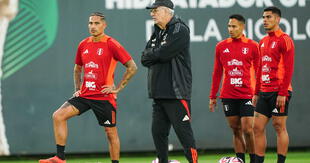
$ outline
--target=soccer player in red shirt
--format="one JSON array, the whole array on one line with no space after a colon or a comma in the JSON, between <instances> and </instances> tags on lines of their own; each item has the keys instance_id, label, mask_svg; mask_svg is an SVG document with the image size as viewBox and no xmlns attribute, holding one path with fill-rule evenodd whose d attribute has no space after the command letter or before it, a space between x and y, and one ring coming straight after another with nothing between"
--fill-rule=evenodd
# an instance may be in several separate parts
<instances>
[{"instance_id":1,"label":"soccer player in red shirt","mask_svg":"<svg viewBox=\"0 0 310 163\"><path fill-rule=\"evenodd\" d=\"M243 34L245 23L244 16L236 14L229 17L228 28L230 38L224 40L218 43L216 46L214 69L212 77L212 81L209 106L211 112L214 112L215 107L217 102L216 103L217 94L222 77L223 76L222 86L220 96L222 100L224 112L229 125L232 129L233 133L233 139L234 149L237 157L241 158L244 162L246 150L250 155L251 163L254 163L255 156L254 147L253 119L254 112L254 108L251 101L254 93L254 82L255 78L254 75L259 63L259 54L258 43L245 37Z\"/></svg>"},{"instance_id":2,"label":"soccer player in red shirt","mask_svg":"<svg viewBox=\"0 0 310 163\"><path fill-rule=\"evenodd\" d=\"M106 26L105 16L101 13L95 12L90 15L88 25L91 36L83 40L79 45L76 55L74 71L74 76L75 92L73 97L66 102L57 110L53 114L54 131L57 148L57 155L51 158L38 161L41 163L65 163L65 155L64 151L68 132L67 131L67 120L75 116L80 115L90 109L94 111L99 124L104 127L109 143L110 156L113 163L119 163L120 144L116 124L116 94L120 92L127 84L130 79L136 72L137 68L135 63L128 52L114 39L104 33ZM121 62L126 67L126 71L118 86L114 87L114 72L117 62ZM82 72L84 72L83 81L81 79Z\"/></svg>"},{"instance_id":3,"label":"soccer player in red shirt","mask_svg":"<svg viewBox=\"0 0 310 163\"><path fill-rule=\"evenodd\" d=\"M284 163L285 161L288 148L289 139L286 127L286 123L288 114L288 106L292 91L291 82L293 73L294 61L294 43L290 37L280 29L279 24L281 17L281 10L275 7L269 7L264 9L263 16L263 25L268 35L263 38L259 43L260 49L260 64L257 79L257 83L255 91L255 95L253 98L253 105L256 105L254 125L255 142L256 162L259 163L264 163L265 148L267 143L265 129L271 117L273 127L275 128L277 135L277 143L278 163Z\"/></svg>"}]
</instances>

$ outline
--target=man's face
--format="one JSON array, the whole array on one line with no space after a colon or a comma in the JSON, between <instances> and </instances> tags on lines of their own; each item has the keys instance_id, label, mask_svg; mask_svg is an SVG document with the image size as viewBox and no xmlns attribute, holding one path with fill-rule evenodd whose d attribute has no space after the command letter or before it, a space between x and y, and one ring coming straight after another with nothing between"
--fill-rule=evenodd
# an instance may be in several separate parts
<instances>
[{"instance_id":1,"label":"man's face","mask_svg":"<svg viewBox=\"0 0 310 163\"><path fill-rule=\"evenodd\" d=\"M274 29L278 25L280 21L280 17L276 14L272 13L272 11L267 11L263 13L263 22L264 28L266 31L270 31Z\"/></svg>"},{"instance_id":2,"label":"man's face","mask_svg":"<svg viewBox=\"0 0 310 163\"><path fill-rule=\"evenodd\" d=\"M151 16L155 24L164 24L166 20L167 14L166 8L160 6L156 8L151 10L150 13Z\"/></svg>"},{"instance_id":3,"label":"man's face","mask_svg":"<svg viewBox=\"0 0 310 163\"><path fill-rule=\"evenodd\" d=\"M244 24L236 19L232 18L234 19L229 19L228 26L228 31L231 38L240 38L242 36L244 28Z\"/></svg>"},{"instance_id":4,"label":"man's face","mask_svg":"<svg viewBox=\"0 0 310 163\"><path fill-rule=\"evenodd\" d=\"M98 36L102 34L103 32L104 34L104 30L106 27L106 22L102 20L103 19L99 16L90 16L89 19L89 25L88 23L89 33L93 36Z\"/></svg>"}]
</instances>

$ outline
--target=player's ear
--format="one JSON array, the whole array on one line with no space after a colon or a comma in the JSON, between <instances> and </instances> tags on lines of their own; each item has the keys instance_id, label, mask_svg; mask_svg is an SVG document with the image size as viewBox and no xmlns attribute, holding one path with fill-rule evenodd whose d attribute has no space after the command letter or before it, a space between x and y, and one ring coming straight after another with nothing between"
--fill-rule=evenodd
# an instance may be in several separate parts
<instances>
[{"instance_id":1,"label":"player's ear","mask_svg":"<svg viewBox=\"0 0 310 163\"><path fill-rule=\"evenodd\" d=\"M279 24L280 22L281 17L278 15L276 15L276 19Z\"/></svg>"},{"instance_id":2,"label":"player's ear","mask_svg":"<svg viewBox=\"0 0 310 163\"><path fill-rule=\"evenodd\" d=\"M108 26L107 25L106 21L103 21L103 27L104 29Z\"/></svg>"}]
</instances>

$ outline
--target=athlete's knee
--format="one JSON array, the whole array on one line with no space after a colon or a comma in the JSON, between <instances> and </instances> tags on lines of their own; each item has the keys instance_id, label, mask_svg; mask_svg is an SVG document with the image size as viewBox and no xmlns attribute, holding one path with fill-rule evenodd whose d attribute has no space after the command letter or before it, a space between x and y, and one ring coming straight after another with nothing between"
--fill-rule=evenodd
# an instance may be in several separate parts
<instances>
[{"instance_id":1,"label":"athlete's knee","mask_svg":"<svg viewBox=\"0 0 310 163\"><path fill-rule=\"evenodd\" d=\"M105 127L105 131L107 136L110 141L118 140L118 135L116 127Z\"/></svg>"},{"instance_id":2,"label":"athlete's knee","mask_svg":"<svg viewBox=\"0 0 310 163\"><path fill-rule=\"evenodd\" d=\"M65 102L62 106L53 113L52 117L54 121L65 121L74 116L79 114L79 111L70 104L67 102Z\"/></svg>"},{"instance_id":3,"label":"athlete's knee","mask_svg":"<svg viewBox=\"0 0 310 163\"><path fill-rule=\"evenodd\" d=\"M237 124L230 124L230 128L232 129L234 135L240 135L241 131L242 133L241 126Z\"/></svg>"},{"instance_id":4,"label":"athlete's knee","mask_svg":"<svg viewBox=\"0 0 310 163\"><path fill-rule=\"evenodd\" d=\"M256 123L257 124L254 124L253 130L255 134L256 135L264 133L265 129L264 126L261 125Z\"/></svg>"},{"instance_id":5,"label":"athlete's knee","mask_svg":"<svg viewBox=\"0 0 310 163\"><path fill-rule=\"evenodd\" d=\"M286 132L286 128L285 123L283 123L279 121L273 121L272 124L277 133Z\"/></svg>"},{"instance_id":6,"label":"athlete's knee","mask_svg":"<svg viewBox=\"0 0 310 163\"><path fill-rule=\"evenodd\" d=\"M55 111L52 116L53 120L58 122L61 121L65 121L67 119L65 115L62 111L61 112L59 108L58 110Z\"/></svg>"},{"instance_id":7,"label":"athlete's knee","mask_svg":"<svg viewBox=\"0 0 310 163\"><path fill-rule=\"evenodd\" d=\"M113 135L117 134L117 130L116 127L106 127L104 128L107 135Z\"/></svg>"},{"instance_id":8,"label":"athlete's knee","mask_svg":"<svg viewBox=\"0 0 310 163\"><path fill-rule=\"evenodd\" d=\"M253 127L251 126L247 126L242 128L242 132L247 136L251 135L252 133L253 135Z\"/></svg>"}]
</instances>

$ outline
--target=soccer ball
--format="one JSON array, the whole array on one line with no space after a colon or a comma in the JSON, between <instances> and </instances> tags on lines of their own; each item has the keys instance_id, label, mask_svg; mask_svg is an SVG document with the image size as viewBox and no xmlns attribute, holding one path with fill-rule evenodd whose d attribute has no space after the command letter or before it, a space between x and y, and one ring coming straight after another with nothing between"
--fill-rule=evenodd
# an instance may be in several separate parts
<instances>
[{"instance_id":1,"label":"soccer ball","mask_svg":"<svg viewBox=\"0 0 310 163\"><path fill-rule=\"evenodd\" d=\"M224 157L220 159L218 163L245 163L242 161L243 160L237 157Z\"/></svg>"},{"instance_id":2,"label":"soccer ball","mask_svg":"<svg viewBox=\"0 0 310 163\"><path fill-rule=\"evenodd\" d=\"M180 163L180 161L176 160L169 160L168 163ZM159 163L159 159L157 157L156 159L151 162L153 163Z\"/></svg>"}]
</instances>

